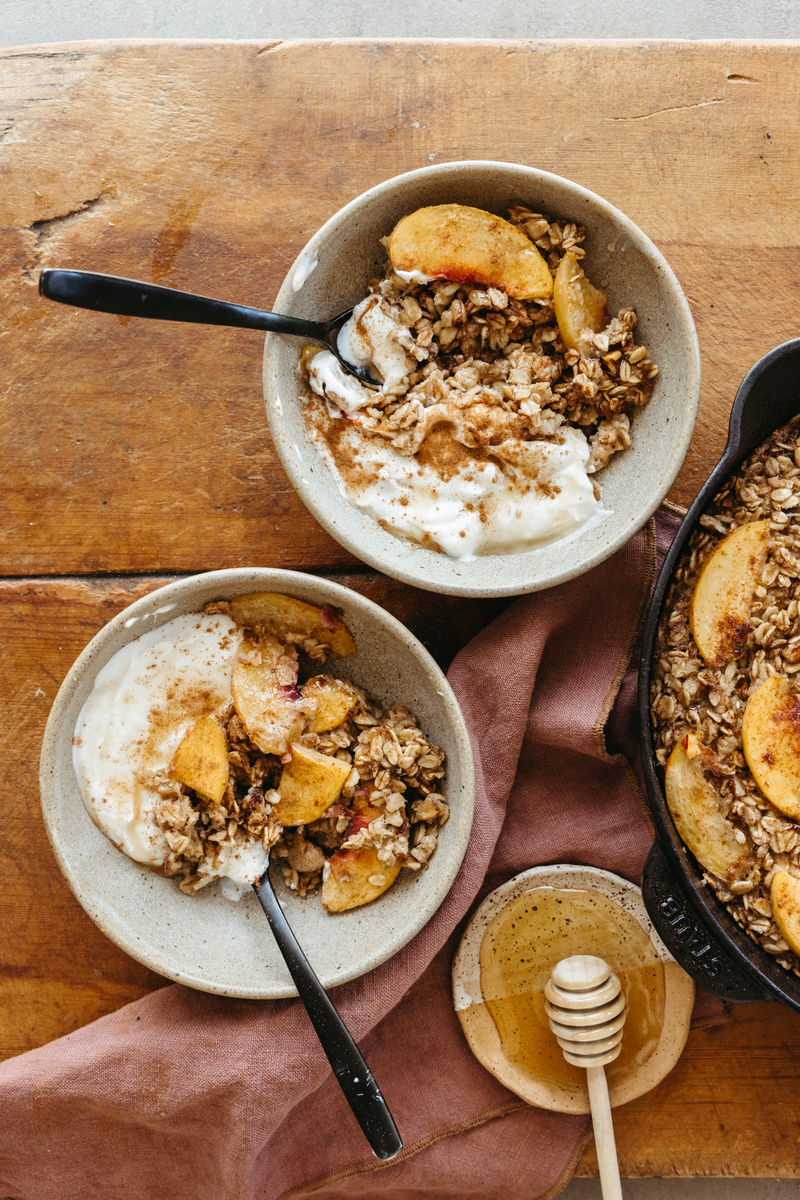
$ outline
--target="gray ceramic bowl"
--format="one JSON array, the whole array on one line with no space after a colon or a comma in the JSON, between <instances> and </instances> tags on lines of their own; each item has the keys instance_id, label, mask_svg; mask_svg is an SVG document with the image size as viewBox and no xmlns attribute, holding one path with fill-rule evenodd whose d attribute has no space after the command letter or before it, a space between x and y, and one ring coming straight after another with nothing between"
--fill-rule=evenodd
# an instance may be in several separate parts
<instances>
[{"instance_id":1,"label":"gray ceramic bowl","mask_svg":"<svg viewBox=\"0 0 800 1200\"><path fill-rule=\"evenodd\" d=\"M451 818L444 827L428 871L402 873L396 884L373 904L341 914L326 914L316 893L302 900L285 887L274 870L273 881L291 926L324 986L331 987L360 976L396 953L426 924L444 899L461 865L471 830L474 801L474 771L469 740L461 712L446 679L425 649L402 624L368 599L337 584L290 571L255 568L217 571L177 581L138 601L114 618L84 650L60 688L47 724L41 758L40 783L44 820L58 863L78 901L106 935L130 955L166 977L201 990L245 998L279 998L297 994L254 894L248 892L238 904L223 898L216 883L189 898L180 892L177 882L163 878L123 855L95 828L82 803L72 765L72 738L77 717L100 668L135 635L184 613L195 612L211 600L254 591L278 591L318 605L340 606L357 645L358 655L334 661L335 673L360 685L382 703L400 702L416 713L425 732L446 751L448 774L444 791L451 805Z\"/></svg>"},{"instance_id":2,"label":"gray ceramic bowl","mask_svg":"<svg viewBox=\"0 0 800 1200\"><path fill-rule=\"evenodd\" d=\"M267 334L264 358L264 391L267 416L277 451L294 488L323 527L358 558L392 577L434 592L487 597L527 593L549 587L581 574L614 553L646 522L670 489L685 458L696 419L700 382L699 348L688 303L671 269L655 246L627 217L596 195L563 178L525 166L489 161L438 164L399 176L368 191L340 210L312 237L292 267L277 297L274 310L304 318L325 319L344 311L366 295L368 279L382 273L386 255L380 243L402 216L427 205L457 202L505 214L513 202L585 225L590 277L606 289L612 314L625 304L635 306L639 319L637 335L661 369L650 405L633 420L633 445L596 477L611 517L561 543L520 554L484 557L466 564L395 538L345 501L320 457L305 435L302 410L305 387L299 372L300 340Z\"/></svg>"}]
</instances>

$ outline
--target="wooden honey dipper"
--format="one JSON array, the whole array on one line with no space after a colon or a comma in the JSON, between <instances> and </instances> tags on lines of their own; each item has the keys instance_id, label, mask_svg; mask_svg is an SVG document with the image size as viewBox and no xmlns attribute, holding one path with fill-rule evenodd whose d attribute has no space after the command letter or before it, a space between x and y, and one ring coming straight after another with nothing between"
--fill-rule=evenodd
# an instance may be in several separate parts
<instances>
[{"instance_id":1,"label":"wooden honey dipper","mask_svg":"<svg viewBox=\"0 0 800 1200\"><path fill-rule=\"evenodd\" d=\"M622 1195L607 1082L604 1067L620 1054L623 1027L626 1016L626 1004L619 980L604 960L594 956L576 955L558 962L545 988L545 1006L551 1028L568 1062L586 1069L590 1104L597 1150L603 1200L622 1200Z\"/></svg>"}]
</instances>

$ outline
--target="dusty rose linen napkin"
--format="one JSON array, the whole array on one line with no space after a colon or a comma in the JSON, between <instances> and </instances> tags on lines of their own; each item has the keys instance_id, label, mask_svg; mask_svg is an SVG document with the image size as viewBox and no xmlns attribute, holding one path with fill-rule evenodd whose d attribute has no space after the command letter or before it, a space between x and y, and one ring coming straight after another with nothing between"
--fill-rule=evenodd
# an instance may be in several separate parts
<instances>
[{"instance_id":1,"label":"dusty rose linen napkin","mask_svg":"<svg viewBox=\"0 0 800 1200\"><path fill-rule=\"evenodd\" d=\"M530 1200L555 1194L568 1180L587 1137L588 1119L532 1109L499 1084L472 1058L452 1009L449 971L465 917L486 892L535 863L590 863L638 881L653 836L634 769L622 754L609 754L603 733L635 762L635 672L625 675L655 567L658 541L668 545L679 518L663 509L658 519L610 560L569 584L517 600L457 657L449 674L474 739L478 785L474 833L459 878L436 916L408 947L368 976L335 989L333 998L368 1059L405 1140L404 1152L388 1165L374 1160L344 1100L298 1001L233 1001L172 985L60 1040L0 1065L0 1195L18 1200L279 1200L384 1195L392 1200ZM722 1013L718 1001L703 997L705 1018Z\"/></svg>"}]
</instances>

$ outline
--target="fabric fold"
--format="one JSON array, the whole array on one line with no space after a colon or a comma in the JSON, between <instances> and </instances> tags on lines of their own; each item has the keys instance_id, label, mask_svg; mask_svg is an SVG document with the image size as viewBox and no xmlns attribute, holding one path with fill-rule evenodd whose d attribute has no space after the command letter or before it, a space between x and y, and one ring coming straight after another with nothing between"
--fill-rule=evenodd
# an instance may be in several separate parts
<instances>
[{"instance_id":1,"label":"fabric fold","mask_svg":"<svg viewBox=\"0 0 800 1200\"><path fill-rule=\"evenodd\" d=\"M613 557L569 583L518 599L459 654L448 673L473 738L477 781L476 814L470 846L454 886L428 926L403 950L370 974L335 989L331 995L373 1070L405 1140L404 1152L389 1164L372 1158L298 1000L263 1002L231 1000L172 985L51 1044L0 1065L0 1194L22 1200L96 1200L135 1196L140 1200L280 1200L385 1194L394 1200L507 1199L551 1196L567 1181L585 1137L589 1118L533 1109L504 1088L472 1057L452 1007L450 967L466 919L487 892L533 864L564 862L596 865L638 882L652 836L636 774L635 661L623 678L653 577L655 528L650 524ZM662 551L677 521L673 513L660 512L657 533ZM720 1019L723 1006L705 996L704 1020Z\"/></svg>"}]
</instances>

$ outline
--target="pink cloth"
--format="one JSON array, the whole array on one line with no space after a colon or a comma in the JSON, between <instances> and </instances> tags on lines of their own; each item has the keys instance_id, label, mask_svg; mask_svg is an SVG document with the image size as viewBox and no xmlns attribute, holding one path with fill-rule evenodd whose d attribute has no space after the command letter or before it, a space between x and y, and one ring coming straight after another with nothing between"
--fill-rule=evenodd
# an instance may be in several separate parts
<instances>
[{"instance_id":1,"label":"pink cloth","mask_svg":"<svg viewBox=\"0 0 800 1200\"><path fill-rule=\"evenodd\" d=\"M439 912L411 944L375 972L335 990L333 998L374 1072L405 1140L405 1149L391 1164L372 1158L298 1001L237 1002L172 985L60 1040L0 1065L0 1195L19 1200L287 1200L291 1197L387 1196L394 1200L511 1200L552 1195L567 1183L584 1143L589 1119L532 1109L501 1085L472 1058L452 1008L449 971L465 917L485 893L532 864L562 862L593 864L638 881L653 836L640 789L628 760L607 750L602 731L635 757L635 670L623 680L655 568L656 536L653 523L607 562L568 584L517 600L457 657L449 674L472 734L478 782L474 831L462 870ZM662 509L658 538L667 545L678 520ZM702 1013L720 1017L722 1005L704 996Z\"/></svg>"}]
</instances>

